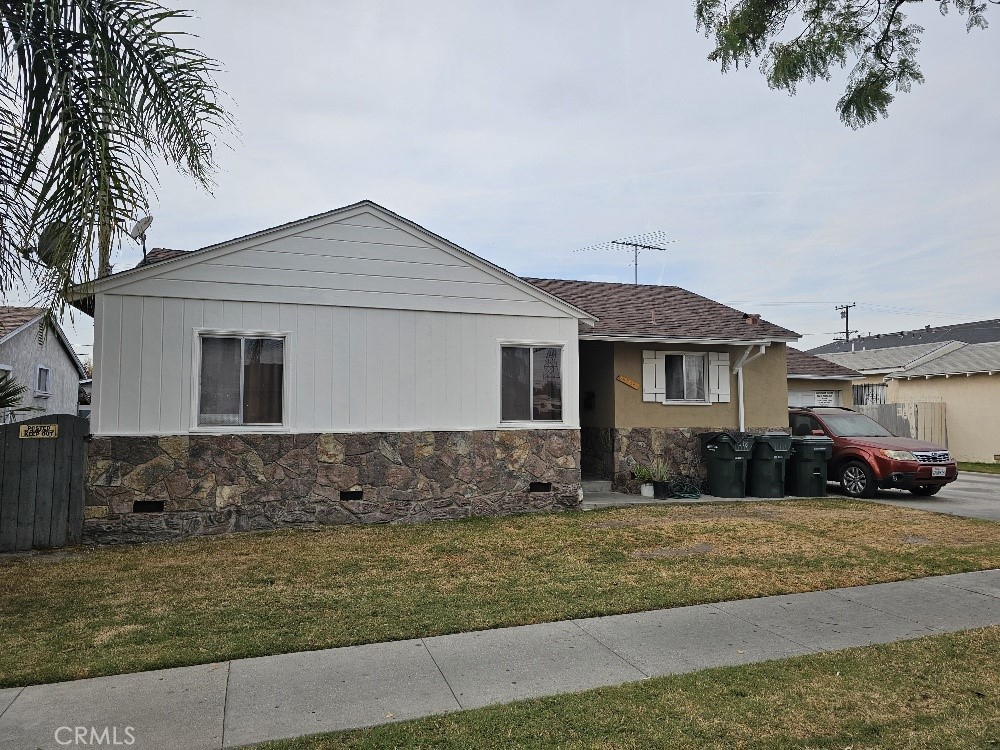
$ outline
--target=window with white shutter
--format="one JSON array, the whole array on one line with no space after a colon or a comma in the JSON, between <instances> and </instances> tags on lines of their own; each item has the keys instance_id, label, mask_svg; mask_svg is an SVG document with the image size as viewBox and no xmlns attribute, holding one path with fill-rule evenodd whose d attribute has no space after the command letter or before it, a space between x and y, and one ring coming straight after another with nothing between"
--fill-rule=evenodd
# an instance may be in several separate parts
<instances>
[{"instance_id":1,"label":"window with white shutter","mask_svg":"<svg viewBox=\"0 0 1000 750\"><path fill-rule=\"evenodd\" d=\"M668 404L685 402L696 403L726 402L730 401L728 366L730 356L726 353L704 353L674 352L658 350L643 350L643 401Z\"/></svg>"}]
</instances>

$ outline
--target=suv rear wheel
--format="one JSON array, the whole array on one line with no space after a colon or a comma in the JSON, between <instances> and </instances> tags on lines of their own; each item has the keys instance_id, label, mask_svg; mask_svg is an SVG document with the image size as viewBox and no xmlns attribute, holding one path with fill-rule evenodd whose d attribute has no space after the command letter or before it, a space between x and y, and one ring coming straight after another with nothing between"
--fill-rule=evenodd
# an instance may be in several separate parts
<instances>
[{"instance_id":1,"label":"suv rear wheel","mask_svg":"<svg viewBox=\"0 0 1000 750\"><path fill-rule=\"evenodd\" d=\"M851 461L843 465L840 471L840 482L842 490L850 497L863 498L869 498L874 496L877 490L877 484L873 471L862 461Z\"/></svg>"},{"instance_id":2,"label":"suv rear wheel","mask_svg":"<svg viewBox=\"0 0 1000 750\"><path fill-rule=\"evenodd\" d=\"M941 488L940 484L933 486L920 486L912 488L909 491L916 496L927 497L937 494Z\"/></svg>"}]
</instances>

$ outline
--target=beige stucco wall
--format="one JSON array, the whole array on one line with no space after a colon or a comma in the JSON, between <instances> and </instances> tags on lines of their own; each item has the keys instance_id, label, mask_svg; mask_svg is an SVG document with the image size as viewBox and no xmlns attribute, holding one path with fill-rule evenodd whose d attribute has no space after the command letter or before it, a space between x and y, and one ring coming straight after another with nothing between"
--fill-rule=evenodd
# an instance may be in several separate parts
<instances>
[{"instance_id":1,"label":"beige stucco wall","mask_svg":"<svg viewBox=\"0 0 1000 750\"><path fill-rule=\"evenodd\" d=\"M852 407L853 403L853 394L852 385L862 381L841 380L800 379L789 377L787 383L788 391L840 391L840 406Z\"/></svg>"},{"instance_id":2,"label":"beige stucco wall","mask_svg":"<svg viewBox=\"0 0 1000 750\"><path fill-rule=\"evenodd\" d=\"M615 381L615 424L619 427L664 427L668 428L699 427L739 428L737 377L730 373L731 402L684 406L644 402L641 390L636 390ZM745 367L745 411L747 429L787 426L787 371L785 344L771 344L765 354ZM614 371L612 377L623 375L642 383L642 350L651 348L681 352L729 352L731 363L736 363L744 347L616 343L614 347Z\"/></svg>"},{"instance_id":3,"label":"beige stucco wall","mask_svg":"<svg viewBox=\"0 0 1000 750\"><path fill-rule=\"evenodd\" d=\"M588 341L581 341L579 345L580 369L581 427L615 427L615 387L627 388L615 382L614 361L614 344L608 342ZM591 408L588 396L593 393L593 408Z\"/></svg>"},{"instance_id":4,"label":"beige stucco wall","mask_svg":"<svg viewBox=\"0 0 1000 750\"><path fill-rule=\"evenodd\" d=\"M907 380L894 379L889 382L889 402L945 401L946 405L946 417L949 449L958 460L994 462L994 455L1000 455L1000 373L992 375L980 374L969 376L936 377Z\"/></svg>"}]
</instances>

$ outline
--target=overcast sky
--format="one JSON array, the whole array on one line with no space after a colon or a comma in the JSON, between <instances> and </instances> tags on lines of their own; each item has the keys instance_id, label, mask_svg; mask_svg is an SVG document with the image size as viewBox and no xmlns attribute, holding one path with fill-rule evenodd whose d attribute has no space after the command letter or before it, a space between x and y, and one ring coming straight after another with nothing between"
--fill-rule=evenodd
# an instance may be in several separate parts
<instances>
[{"instance_id":1,"label":"overcast sky","mask_svg":"<svg viewBox=\"0 0 1000 750\"><path fill-rule=\"evenodd\" d=\"M239 123L240 135L221 153L215 193L209 196L178 175L163 174L148 244L191 250L368 197L517 274L631 282L630 258L620 252L575 252L590 244L662 229L675 241L667 252L640 257L640 282L678 285L804 333L803 349L826 343L843 326L833 305L857 301L850 323L865 333L1000 317L1000 14L988 9L994 28L967 34L957 13L941 18L930 2L907 11L927 28L919 58L927 82L897 99L887 120L856 132L842 126L834 110L843 81L802 86L796 97L768 90L756 68L724 75L706 57L712 46L695 28L691 3L672 0L617 2L434 2L218 0L203 3L187 29L199 35L198 45L225 65L220 80ZM133 266L142 252L128 242L114 260L119 270ZM69 328L75 344L91 343L90 327L78 318Z\"/></svg>"}]
</instances>

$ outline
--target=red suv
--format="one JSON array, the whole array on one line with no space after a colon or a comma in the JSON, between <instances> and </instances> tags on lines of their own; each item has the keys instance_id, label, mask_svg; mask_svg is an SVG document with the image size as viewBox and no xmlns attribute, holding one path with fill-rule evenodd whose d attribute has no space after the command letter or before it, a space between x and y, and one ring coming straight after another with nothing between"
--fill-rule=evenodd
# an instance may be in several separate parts
<instances>
[{"instance_id":1,"label":"red suv","mask_svg":"<svg viewBox=\"0 0 1000 750\"><path fill-rule=\"evenodd\" d=\"M941 487L957 478L957 466L946 449L927 442L894 436L878 423L864 415L844 407L791 407L789 411L789 425L793 435L825 435L834 441L833 457L828 466L828 480L840 482L843 492L852 497L872 497L879 488L905 489L918 496L935 495Z\"/></svg>"}]
</instances>

